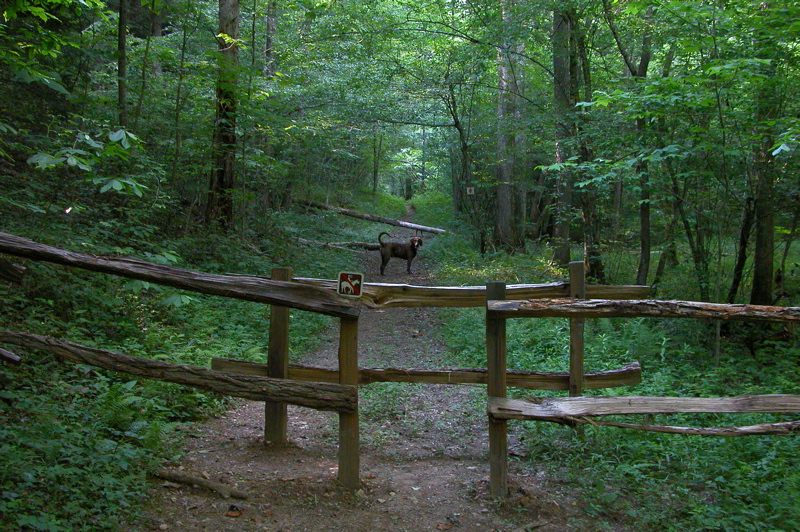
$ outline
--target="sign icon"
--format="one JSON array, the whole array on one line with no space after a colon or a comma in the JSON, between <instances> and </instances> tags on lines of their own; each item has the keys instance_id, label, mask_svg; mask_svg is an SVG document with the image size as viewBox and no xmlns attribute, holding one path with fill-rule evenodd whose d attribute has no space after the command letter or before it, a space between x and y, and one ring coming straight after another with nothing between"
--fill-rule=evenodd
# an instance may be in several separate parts
<instances>
[{"instance_id":1,"label":"sign icon","mask_svg":"<svg viewBox=\"0 0 800 532\"><path fill-rule=\"evenodd\" d=\"M350 272L341 272L338 274L337 293L342 296L359 298L362 294L362 288L364 277L364 273Z\"/></svg>"}]
</instances>

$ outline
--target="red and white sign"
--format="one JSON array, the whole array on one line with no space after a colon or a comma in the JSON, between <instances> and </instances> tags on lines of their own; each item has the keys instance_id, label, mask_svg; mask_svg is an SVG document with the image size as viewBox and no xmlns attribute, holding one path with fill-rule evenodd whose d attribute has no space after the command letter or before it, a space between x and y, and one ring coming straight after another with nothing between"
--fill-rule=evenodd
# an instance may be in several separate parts
<instances>
[{"instance_id":1,"label":"red and white sign","mask_svg":"<svg viewBox=\"0 0 800 532\"><path fill-rule=\"evenodd\" d=\"M347 297L360 297L362 294L362 287L364 279L364 274L355 272L342 272L338 273L337 291L339 295Z\"/></svg>"}]
</instances>

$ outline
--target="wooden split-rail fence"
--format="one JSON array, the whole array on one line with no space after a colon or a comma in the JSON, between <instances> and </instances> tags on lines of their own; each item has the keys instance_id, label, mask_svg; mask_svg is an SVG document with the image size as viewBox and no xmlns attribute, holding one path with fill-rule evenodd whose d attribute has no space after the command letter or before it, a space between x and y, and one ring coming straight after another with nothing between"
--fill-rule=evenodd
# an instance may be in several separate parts
<instances>
[{"instance_id":1,"label":"wooden split-rail fence","mask_svg":"<svg viewBox=\"0 0 800 532\"><path fill-rule=\"evenodd\" d=\"M491 283L485 287L427 287L366 282L358 301L336 294L336 281L294 278L289 268L276 268L270 277L209 274L127 258L76 253L0 232L0 253L107 273L203 293L270 304L270 329L267 365L223 358L214 359L211 369L161 362L83 346L70 342L31 334L0 330L0 343L50 351L66 359L148 378L173 382L265 402L265 441L286 442L287 404L339 412L338 481L351 489L360 485L358 386L375 382L406 382L448 384L476 383L487 384L490 451L490 486L493 497L507 495L507 420L524 419L574 424L593 422L591 417L610 414L677 412L800 412L800 396L764 396L741 398L695 400L691 398L582 397L583 390L634 385L641 381L641 369L636 361L612 371L585 373L583 365L583 323L586 318L630 316L697 317L726 320L761 320L800 321L800 308L760 307L689 302L647 300L648 286L593 286L584 284L583 263L570 264L570 283L511 285ZM420 370L401 368L360 368L358 364L358 319L362 308L419 307L485 307L486 313L488 367L484 369ZM570 319L570 371L562 373L508 371L505 330L507 318L562 317ZM289 365L289 308L315 312L339 318L338 370ZM570 397L530 402L507 398L507 387L568 391ZM791 431L798 428L794 423L742 428L735 434ZM6 360L19 358L5 350L0 350ZM607 423L632 428L644 428L633 424ZM24 268L14 265L16 279Z\"/></svg>"}]
</instances>

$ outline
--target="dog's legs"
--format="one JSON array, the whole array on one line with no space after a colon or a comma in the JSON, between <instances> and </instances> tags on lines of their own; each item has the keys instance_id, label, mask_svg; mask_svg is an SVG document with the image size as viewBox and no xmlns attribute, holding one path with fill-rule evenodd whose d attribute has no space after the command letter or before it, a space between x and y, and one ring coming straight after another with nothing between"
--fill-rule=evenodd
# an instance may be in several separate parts
<instances>
[{"instance_id":1,"label":"dog's legs","mask_svg":"<svg viewBox=\"0 0 800 532\"><path fill-rule=\"evenodd\" d=\"M384 270L389 261L391 257L386 254L382 253L381 260L382 258L380 269L380 274L384 276Z\"/></svg>"}]
</instances>

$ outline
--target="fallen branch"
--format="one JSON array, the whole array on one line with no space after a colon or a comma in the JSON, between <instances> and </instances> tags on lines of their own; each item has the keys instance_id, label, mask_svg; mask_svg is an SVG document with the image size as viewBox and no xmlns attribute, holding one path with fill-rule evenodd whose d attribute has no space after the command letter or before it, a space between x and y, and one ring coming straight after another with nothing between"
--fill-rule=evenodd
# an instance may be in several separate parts
<instances>
[{"instance_id":1,"label":"fallen branch","mask_svg":"<svg viewBox=\"0 0 800 532\"><path fill-rule=\"evenodd\" d=\"M152 473L154 476L177 483L192 486L199 486L215 492L221 495L224 499L228 499L232 497L240 499L247 499L248 495L244 492L233 487L227 485L202 478L175 471L171 471L163 469Z\"/></svg>"},{"instance_id":2,"label":"fallen branch","mask_svg":"<svg viewBox=\"0 0 800 532\"><path fill-rule=\"evenodd\" d=\"M326 248L339 249L348 250L348 251L352 250L351 248L368 250L369 251L375 251L380 249L380 244L376 242L320 242L299 238L295 239L302 244Z\"/></svg>"},{"instance_id":3,"label":"fallen branch","mask_svg":"<svg viewBox=\"0 0 800 532\"><path fill-rule=\"evenodd\" d=\"M320 410L329 410L352 413L357 411L358 404L357 387L326 383L300 383L282 379L222 372L188 365L176 364L127 355L79 345L72 342L26 333L16 333L0 329L0 343L7 343L51 353L71 361L160 381L171 382L232 396L258 401L287 403Z\"/></svg>"},{"instance_id":4,"label":"fallen branch","mask_svg":"<svg viewBox=\"0 0 800 532\"><path fill-rule=\"evenodd\" d=\"M309 207L330 210L337 212L344 215L357 218L396 226L419 231L437 234L447 233L448 231L444 229L426 226L403 221L359 212L327 204L322 204L305 200L296 200L296 203Z\"/></svg>"}]
</instances>

